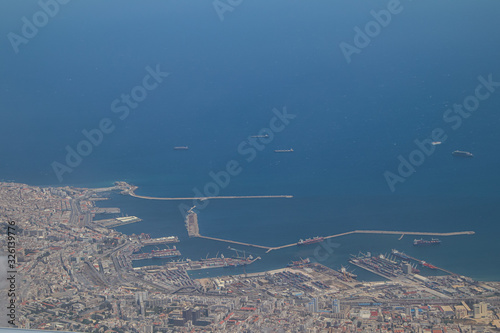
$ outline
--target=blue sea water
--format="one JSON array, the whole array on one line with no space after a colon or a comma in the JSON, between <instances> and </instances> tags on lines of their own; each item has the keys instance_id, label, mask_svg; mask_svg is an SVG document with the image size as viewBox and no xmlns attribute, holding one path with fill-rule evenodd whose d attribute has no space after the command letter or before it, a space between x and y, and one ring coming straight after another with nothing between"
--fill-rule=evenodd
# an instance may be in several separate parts
<instances>
[{"instance_id":1,"label":"blue sea water","mask_svg":"<svg viewBox=\"0 0 500 333\"><path fill-rule=\"evenodd\" d=\"M0 49L2 54L0 90L1 130L4 144L0 146L0 175L1 179L38 185L103 186L122 179L139 186L138 195L190 197L212 180L209 173L224 170L228 161L237 160L242 170L219 195L294 195L294 199L212 200L199 211L200 230L204 235L272 246L295 242L300 238L338 233L358 229L434 231L440 232L474 230L476 235L444 238L440 247L413 248L412 237L352 235L334 240L340 245L321 262L335 268L346 265L349 254L361 252L386 253L395 248L455 272L486 280L500 280L498 186L500 160L498 156L500 90L494 92L455 130L442 117L448 108L475 93L479 75L500 82L499 47L495 32L499 30L497 15L500 4L490 1L400 1L402 10L347 63L339 46L342 41L354 45L355 26L362 28L375 18L369 13L387 8L389 1L354 2L350 1L259 0L245 1L225 14L221 22L211 1L73 1L59 7L59 12L15 53L8 33L22 34L23 15L30 20L40 9L40 2L27 0L20 3L0 3ZM152 201L114 195L102 205L120 206L125 214L141 216L143 222L118 228L125 233L148 232L155 236L178 235L182 241L178 247L184 255L195 259L220 252L231 254L226 244L187 237L178 202ZM65 163L66 145L75 149L84 136L81 131L95 129L103 118L109 118L115 129L59 182L52 168L53 162ZM397 183L392 193L383 175L387 171L397 173L399 154L407 159L417 147L414 141L428 139L434 128L442 128L447 137L403 183ZM110 108L113 101L142 83L147 68L158 66L171 74L122 120ZM296 117L251 161L237 150L240 143L269 125L275 110L284 110ZM263 259L248 268L248 272L280 267L300 257L314 257L317 245L265 253L261 250L245 249ZM455 159L450 153L457 149L474 152L474 159ZM275 154L274 149L295 149L292 154ZM172 146L189 145L189 151L173 151ZM365 279L374 278L357 270Z\"/></svg>"}]
</instances>

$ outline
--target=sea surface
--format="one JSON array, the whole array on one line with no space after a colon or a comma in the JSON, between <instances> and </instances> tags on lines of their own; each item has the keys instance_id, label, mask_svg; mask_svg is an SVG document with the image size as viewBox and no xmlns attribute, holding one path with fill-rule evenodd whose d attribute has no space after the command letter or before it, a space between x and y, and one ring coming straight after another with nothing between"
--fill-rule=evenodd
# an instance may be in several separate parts
<instances>
[{"instance_id":1,"label":"sea surface","mask_svg":"<svg viewBox=\"0 0 500 333\"><path fill-rule=\"evenodd\" d=\"M27 0L20 3L0 3L0 62L0 135L0 179L36 185L98 187L122 180L138 186L137 194L166 197L189 197L217 189L219 195L293 195L293 199L221 199L204 202L182 201L153 201L113 194L101 206L119 206L124 214L139 216L144 221L117 229L128 234L146 232L156 237L178 235L182 241L177 245L185 258L197 259L218 254L234 255L228 244L187 237L182 212L196 204L201 234L269 246L295 243L298 239L362 229L447 232L473 230L474 236L441 237L442 244L434 247L413 247L410 235L351 235L335 239L327 248L318 244L266 253L260 249L230 246L262 259L245 269L250 272L284 267L291 260L308 257L336 269L347 265L350 253L388 253L394 248L443 268L481 280L500 280L499 203L500 87L494 86L486 99L455 128L443 119L448 109L474 94L481 77L500 83L500 48L495 31L500 31L500 3L491 1L401 1L398 11L347 61L340 48L342 42L355 46L355 28L365 29L379 11L388 9L389 1L367 1L245 0L219 17L211 1L191 0L151 1L72 1L63 6L31 37L14 49L9 36L22 35L23 17L30 21L41 8L38 1ZM113 112L112 103L141 84L151 70L170 73L137 105L128 108L130 113ZM67 165L67 149L76 149L86 137L81 132L97 129L104 118L114 127L79 163ZM391 190L384 173L398 174L399 156L407 161L416 154L424 158ZM277 114L290 114L284 129L266 133L272 135L251 154L249 136L267 132ZM212 176L226 170L229 161L237 161L240 172L214 188ZM228 273L228 269L194 272L193 277ZM473 159L452 157L452 150L472 151ZM68 168L59 180L52 166L65 164ZM427 154L419 153L415 140L427 142ZM361 279L372 280L378 277L355 269ZM434 140L430 133L440 128L446 137ZM275 149L292 149L294 153L274 153ZM190 146L186 151L173 150L173 146ZM441 145L429 146L430 141L443 141Z\"/></svg>"}]
</instances>

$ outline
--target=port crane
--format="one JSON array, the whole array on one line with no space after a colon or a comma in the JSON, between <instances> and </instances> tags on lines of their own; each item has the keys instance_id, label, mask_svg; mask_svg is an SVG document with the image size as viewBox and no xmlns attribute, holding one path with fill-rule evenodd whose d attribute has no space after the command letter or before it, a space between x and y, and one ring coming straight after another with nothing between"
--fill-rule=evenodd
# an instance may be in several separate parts
<instances>
[{"instance_id":1,"label":"port crane","mask_svg":"<svg viewBox=\"0 0 500 333\"><path fill-rule=\"evenodd\" d=\"M236 254L236 258L239 259L246 259L246 254L244 250L238 250L229 246L228 245L228 249L231 250L235 251ZM240 257L240 253L243 253L243 257Z\"/></svg>"}]
</instances>

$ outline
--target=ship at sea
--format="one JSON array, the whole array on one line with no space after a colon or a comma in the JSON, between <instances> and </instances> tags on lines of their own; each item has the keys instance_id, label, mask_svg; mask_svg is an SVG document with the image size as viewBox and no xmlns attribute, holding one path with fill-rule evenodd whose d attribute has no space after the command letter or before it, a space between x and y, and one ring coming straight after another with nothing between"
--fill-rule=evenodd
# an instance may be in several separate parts
<instances>
[{"instance_id":1,"label":"ship at sea","mask_svg":"<svg viewBox=\"0 0 500 333\"><path fill-rule=\"evenodd\" d=\"M434 245L438 245L442 242L439 239L433 238L430 240L418 239L414 239L413 245L416 246Z\"/></svg>"},{"instance_id":2,"label":"ship at sea","mask_svg":"<svg viewBox=\"0 0 500 333\"><path fill-rule=\"evenodd\" d=\"M255 135L249 136L252 138L267 138L270 136L267 134L263 135Z\"/></svg>"},{"instance_id":3,"label":"ship at sea","mask_svg":"<svg viewBox=\"0 0 500 333\"><path fill-rule=\"evenodd\" d=\"M187 150L190 148L187 146L178 146L173 148L175 150Z\"/></svg>"},{"instance_id":4,"label":"ship at sea","mask_svg":"<svg viewBox=\"0 0 500 333\"><path fill-rule=\"evenodd\" d=\"M287 153L295 151L291 148L291 149L278 150L274 150L275 153Z\"/></svg>"},{"instance_id":5,"label":"ship at sea","mask_svg":"<svg viewBox=\"0 0 500 333\"><path fill-rule=\"evenodd\" d=\"M473 154L469 152L465 151L463 151L455 150L457 151L453 151L452 154L453 156L462 157L466 157L468 158L473 157Z\"/></svg>"},{"instance_id":6,"label":"ship at sea","mask_svg":"<svg viewBox=\"0 0 500 333\"><path fill-rule=\"evenodd\" d=\"M307 240L300 239L297 243L297 245L307 245L316 243L324 241L324 237L322 237L316 236L318 237L311 238L305 239Z\"/></svg>"}]
</instances>

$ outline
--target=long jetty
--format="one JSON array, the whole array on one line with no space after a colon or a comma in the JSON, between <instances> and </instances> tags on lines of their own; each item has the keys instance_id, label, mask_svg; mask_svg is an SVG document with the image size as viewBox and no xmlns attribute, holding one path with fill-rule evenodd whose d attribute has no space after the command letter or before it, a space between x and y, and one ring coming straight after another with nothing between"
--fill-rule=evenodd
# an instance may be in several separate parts
<instances>
[{"instance_id":1,"label":"long jetty","mask_svg":"<svg viewBox=\"0 0 500 333\"><path fill-rule=\"evenodd\" d=\"M100 191L121 190L121 194L128 195L137 198L152 200L164 200L168 201L175 200L199 200L226 199L259 199L282 198L293 198L293 195L265 195L243 196L216 196L194 197L156 197L139 195L135 194L135 190L139 187L134 186L122 181L117 181L119 182L115 182L115 186L107 188L97 189L92 189L96 192Z\"/></svg>"},{"instance_id":2,"label":"long jetty","mask_svg":"<svg viewBox=\"0 0 500 333\"><path fill-rule=\"evenodd\" d=\"M250 247L254 247L264 249L269 250L272 248L270 247L247 243L237 241L221 239L219 238L204 236L200 235L196 237L200 238L207 239L216 241L229 243L241 245Z\"/></svg>"},{"instance_id":3,"label":"long jetty","mask_svg":"<svg viewBox=\"0 0 500 333\"><path fill-rule=\"evenodd\" d=\"M402 235L411 235L432 236L450 236L467 235L471 235L476 233L473 231L450 232L446 233L430 232L401 231L393 231L371 230L353 230L355 231L343 232L345 233L336 234L324 237L322 238L327 239L332 238L339 237L351 234L379 234ZM298 243L294 243L276 247L272 247L266 252L269 252L273 250L277 250L289 247L296 246Z\"/></svg>"},{"instance_id":4,"label":"long jetty","mask_svg":"<svg viewBox=\"0 0 500 333\"><path fill-rule=\"evenodd\" d=\"M288 244L277 247L272 247L248 243L200 235L199 230L197 214L194 211L195 206L189 210L185 220L187 230L190 237L196 237L216 241L241 245L251 247L259 248L267 250L266 253L274 250L278 250L299 245L296 243ZM400 235L405 234L418 235L441 236L471 235L476 232L470 231L442 233L426 232L393 231L371 230L355 230L352 231L336 234L324 237L322 238L326 239L344 236L351 234L387 234Z\"/></svg>"},{"instance_id":5,"label":"long jetty","mask_svg":"<svg viewBox=\"0 0 500 333\"><path fill-rule=\"evenodd\" d=\"M155 200L199 200L204 201L202 200L223 199L257 199L278 198L293 198L293 195L270 195L248 196L218 196L196 197L154 197L138 195L132 192L128 193L133 197L144 199Z\"/></svg>"}]
</instances>

